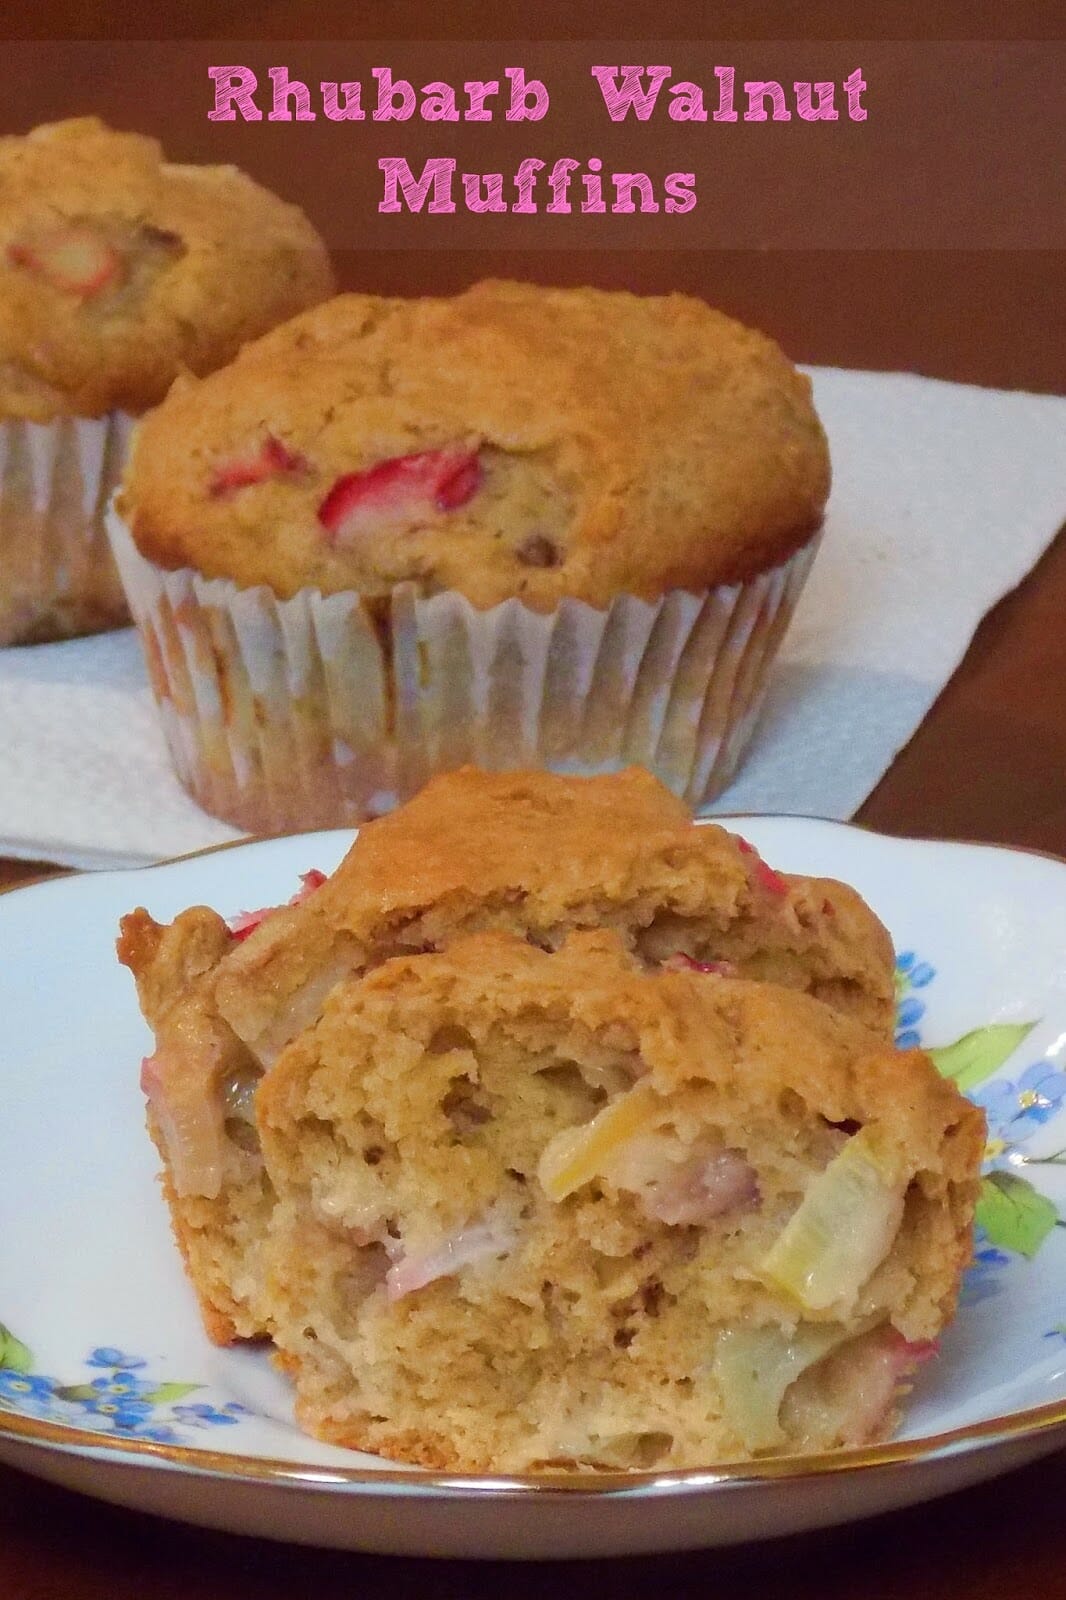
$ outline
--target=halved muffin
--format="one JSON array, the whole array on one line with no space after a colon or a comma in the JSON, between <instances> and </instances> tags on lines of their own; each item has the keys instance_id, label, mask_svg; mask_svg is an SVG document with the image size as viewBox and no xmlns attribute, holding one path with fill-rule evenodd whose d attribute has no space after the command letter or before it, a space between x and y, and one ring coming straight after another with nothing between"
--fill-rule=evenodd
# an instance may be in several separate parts
<instances>
[{"instance_id":1,"label":"halved muffin","mask_svg":"<svg viewBox=\"0 0 1066 1600\"><path fill-rule=\"evenodd\" d=\"M690 1467L762 1454L826 1449L879 1436L892 1425L898 1389L950 1320L968 1259L984 1119L920 1052L898 1053L808 996L772 985L685 970L652 974L611 934L576 934L552 954L505 933L483 933L437 954L397 959L332 991L319 1021L285 1049L257 1096L266 1169L278 1197L270 1225L264 1303L283 1365L295 1381L301 1425L334 1442L437 1468L509 1472L562 1462L623 1467Z\"/></svg>"},{"instance_id":2,"label":"halved muffin","mask_svg":"<svg viewBox=\"0 0 1066 1600\"><path fill-rule=\"evenodd\" d=\"M492 774L466 769L437 779L400 811L367 825L332 878L301 890L296 904L244 918L232 929L213 909L194 907L163 927L141 909L123 919L119 956L136 976L142 1008L157 1038L141 1079L149 1100L149 1128L163 1156L165 1185L176 1231L212 1337L220 1341L269 1332L270 1318L259 1302L261 1242L274 1197L257 1148L253 1101L258 1082L287 1043L314 1024L334 986L399 954L438 950L479 929L502 929L552 950L574 929L612 928L642 966L689 964L804 990L890 1040L893 1016L893 955L887 932L854 890L832 881L779 875L741 839L716 826L696 826L683 805L641 768L590 780L537 773Z\"/></svg>"}]
</instances>

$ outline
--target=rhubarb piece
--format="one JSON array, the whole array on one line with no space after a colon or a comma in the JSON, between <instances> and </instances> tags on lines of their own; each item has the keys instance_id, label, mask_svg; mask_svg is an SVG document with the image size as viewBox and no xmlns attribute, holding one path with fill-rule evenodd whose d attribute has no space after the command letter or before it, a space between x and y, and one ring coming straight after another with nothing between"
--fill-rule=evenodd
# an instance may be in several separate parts
<instances>
[{"instance_id":1,"label":"rhubarb piece","mask_svg":"<svg viewBox=\"0 0 1066 1600\"><path fill-rule=\"evenodd\" d=\"M904 1194L893 1163L885 1160L874 1132L864 1128L850 1138L828 1167L810 1184L802 1202L760 1265L762 1278L792 1296L805 1310L818 1311L834 1307L847 1309L890 1249L902 1218Z\"/></svg>"},{"instance_id":2,"label":"rhubarb piece","mask_svg":"<svg viewBox=\"0 0 1066 1600\"><path fill-rule=\"evenodd\" d=\"M344 547L386 521L401 518L417 521L458 509L472 498L481 484L482 470L477 451L452 448L391 458L363 471L347 474L337 480L319 507L318 516L331 545Z\"/></svg>"},{"instance_id":3,"label":"rhubarb piece","mask_svg":"<svg viewBox=\"0 0 1066 1600\"><path fill-rule=\"evenodd\" d=\"M265 907L257 910L238 913L228 923L229 929L235 940L240 941L246 938L269 916L279 908L275 907Z\"/></svg>"},{"instance_id":4,"label":"rhubarb piece","mask_svg":"<svg viewBox=\"0 0 1066 1600\"><path fill-rule=\"evenodd\" d=\"M788 882L759 857L754 868L755 881L765 890L772 895L783 897L788 894Z\"/></svg>"},{"instance_id":5,"label":"rhubarb piece","mask_svg":"<svg viewBox=\"0 0 1066 1600\"><path fill-rule=\"evenodd\" d=\"M220 1193L224 1160L222 1108L213 1095L203 1094L203 1080L213 1077L220 1057L199 1039L186 1051L180 1045L161 1049L142 1060L140 1083L169 1159L171 1180L178 1196L202 1195L210 1198Z\"/></svg>"},{"instance_id":6,"label":"rhubarb piece","mask_svg":"<svg viewBox=\"0 0 1066 1600\"><path fill-rule=\"evenodd\" d=\"M283 907L271 906L252 911L241 912L229 920L228 927L235 940L243 941L267 918ZM300 875L301 887L290 899L287 904L290 908L304 904L316 890L326 882L326 875L317 869L312 869Z\"/></svg>"},{"instance_id":7,"label":"rhubarb piece","mask_svg":"<svg viewBox=\"0 0 1066 1600\"><path fill-rule=\"evenodd\" d=\"M861 1355L853 1364L847 1417L841 1430L843 1444L857 1446L879 1436L891 1422L895 1404L910 1385L908 1381L919 1367L935 1357L939 1349L939 1341L930 1339L910 1341L889 1325L875 1338L865 1341ZM842 1348L834 1360L839 1361L845 1353Z\"/></svg>"},{"instance_id":8,"label":"rhubarb piece","mask_svg":"<svg viewBox=\"0 0 1066 1600\"><path fill-rule=\"evenodd\" d=\"M760 1196L756 1172L740 1151L723 1145L719 1139L700 1138L687 1146L672 1132L638 1133L604 1154L600 1162L602 1173L614 1187L637 1194L646 1216L673 1226L705 1226L722 1216L758 1207Z\"/></svg>"},{"instance_id":9,"label":"rhubarb piece","mask_svg":"<svg viewBox=\"0 0 1066 1600\"><path fill-rule=\"evenodd\" d=\"M780 1447L787 1440L786 1420L824 1427L835 1417L843 1445L859 1445L881 1434L890 1421L893 1407L911 1374L938 1352L936 1340L909 1341L888 1323L863 1333L835 1322L815 1324L801 1322L792 1332L770 1325L757 1328L732 1327L721 1330L715 1345L714 1368L722 1390L724 1414L747 1450L757 1454ZM811 1370L824 1360L829 1370L807 1390L799 1416L791 1417L782 1408L794 1384L807 1371L815 1381L819 1375Z\"/></svg>"},{"instance_id":10,"label":"rhubarb piece","mask_svg":"<svg viewBox=\"0 0 1066 1600\"><path fill-rule=\"evenodd\" d=\"M279 477L303 471L307 465L305 458L289 449L273 435L268 434L258 449L245 455L231 458L214 469L209 485L208 494L213 498L225 498L243 488Z\"/></svg>"},{"instance_id":11,"label":"rhubarb piece","mask_svg":"<svg viewBox=\"0 0 1066 1600\"><path fill-rule=\"evenodd\" d=\"M724 977L734 977L738 975L738 969L735 963L724 960L717 960L704 962L698 961L681 952L677 952L662 963L663 969L671 971L693 971L699 973Z\"/></svg>"},{"instance_id":12,"label":"rhubarb piece","mask_svg":"<svg viewBox=\"0 0 1066 1600\"><path fill-rule=\"evenodd\" d=\"M647 1128L654 1117L661 1100L650 1084L639 1084L606 1107L589 1123L560 1133L545 1147L538 1166L538 1179L549 1200L559 1201L602 1174L604 1163L619 1146Z\"/></svg>"},{"instance_id":13,"label":"rhubarb piece","mask_svg":"<svg viewBox=\"0 0 1066 1600\"><path fill-rule=\"evenodd\" d=\"M752 876L755 882L770 894L781 897L787 896L789 888L787 880L764 862L755 847L746 839L739 835L734 835L735 841L739 850L742 854L753 858Z\"/></svg>"},{"instance_id":14,"label":"rhubarb piece","mask_svg":"<svg viewBox=\"0 0 1066 1600\"><path fill-rule=\"evenodd\" d=\"M327 875L318 869L309 869L307 872L300 874L301 888L292 898L289 903L293 905L303 904L319 888L327 881Z\"/></svg>"},{"instance_id":15,"label":"rhubarb piece","mask_svg":"<svg viewBox=\"0 0 1066 1600\"><path fill-rule=\"evenodd\" d=\"M466 1268L502 1258L513 1250L518 1234L517 1227L494 1212L480 1222L474 1224L443 1240L433 1249L399 1257L388 1270L385 1281L387 1298L391 1302L397 1301L438 1279L455 1275Z\"/></svg>"},{"instance_id":16,"label":"rhubarb piece","mask_svg":"<svg viewBox=\"0 0 1066 1600\"><path fill-rule=\"evenodd\" d=\"M31 241L10 243L6 251L7 259L12 265L26 269L41 277L54 288L87 300L119 282L125 270L121 255L98 232L87 226L70 223L38 235Z\"/></svg>"},{"instance_id":17,"label":"rhubarb piece","mask_svg":"<svg viewBox=\"0 0 1066 1600\"><path fill-rule=\"evenodd\" d=\"M715 1350L715 1370L721 1388L725 1417L749 1453L758 1453L778 1447L786 1439L779 1418L786 1392L802 1373L850 1337L853 1331L835 1322L821 1325L801 1324L791 1333L777 1326L725 1328L719 1333Z\"/></svg>"},{"instance_id":18,"label":"rhubarb piece","mask_svg":"<svg viewBox=\"0 0 1066 1600\"><path fill-rule=\"evenodd\" d=\"M716 1219L756 1208L759 1203L759 1187L755 1170L739 1151L727 1147L716 1149L698 1149L685 1160L661 1169L642 1194L643 1206L648 1215L671 1226L707 1226ZM614 1176L620 1187L625 1187L621 1176Z\"/></svg>"}]
</instances>

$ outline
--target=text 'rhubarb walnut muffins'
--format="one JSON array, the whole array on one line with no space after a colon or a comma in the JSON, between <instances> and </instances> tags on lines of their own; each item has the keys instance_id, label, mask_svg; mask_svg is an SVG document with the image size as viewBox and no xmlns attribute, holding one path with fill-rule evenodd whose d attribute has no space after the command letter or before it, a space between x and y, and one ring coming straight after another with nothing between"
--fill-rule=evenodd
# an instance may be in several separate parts
<instances>
[{"instance_id":1,"label":"text 'rhubarb walnut muffins'","mask_svg":"<svg viewBox=\"0 0 1066 1600\"><path fill-rule=\"evenodd\" d=\"M98 630L129 619L103 526L104 507L119 480L131 421L161 400L179 372L206 373L230 361L242 344L332 293L332 275L324 246L298 207L286 204L233 167L170 164L154 139L112 130L93 117L40 126L28 135L0 137L0 644L29 642Z\"/></svg>"},{"instance_id":2,"label":"text 'rhubarb walnut muffins'","mask_svg":"<svg viewBox=\"0 0 1066 1600\"><path fill-rule=\"evenodd\" d=\"M257 833L357 821L406 799L434 773L472 761L483 767L605 771L640 762L695 807L723 787L751 730L769 668L814 553L829 485L828 453L807 382L772 342L693 299L487 281L447 300L341 296L245 348L230 367L203 380L183 379L138 431L112 535L178 776L205 808Z\"/></svg>"},{"instance_id":3,"label":"text 'rhubarb walnut muffins'","mask_svg":"<svg viewBox=\"0 0 1066 1600\"><path fill-rule=\"evenodd\" d=\"M135 974L142 1010L155 1035L155 1049L143 1065L149 1128L163 1159L164 1186L177 1237L211 1337L220 1342L270 1333L272 1312L264 1297L263 1251L275 1197L258 1143L254 1104L259 1085L286 1046L314 1026L336 985L397 955L438 951L471 934L496 929L552 951L574 930L612 929L637 968L692 967L709 982L728 974L806 993L865 1029L877 1043L891 1042L894 1010L893 951L886 931L855 891L839 882L778 874L743 840L714 825L694 825L684 805L642 768L593 779L555 777L541 772L493 774L468 769L436 779L408 805L362 829L348 855L329 879L310 873L292 905L226 920L208 907L193 907L163 926L142 909L124 917L118 955Z\"/></svg>"},{"instance_id":4,"label":"text 'rhubarb walnut muffins'","mask_svg":"<svg viewBox=\"0 0 1066 1600\"><path fill-rule=\"evenodd\" d=\"M277 1202L269 1229L265 1299L282 1364L295 1381L298 1420L320 1438L447 1470L514 1472L553 1464L670 1469L867 1442L891 1428L899 1389L950 1320L970 1249L984 1119L920 1052L897 1053L859 1025L797 991L721 975L641 971L614 934L576 934L551 954L502 932L464 938L445 953L398 958L333 990L318 1021L284 1051L258 1094L258 1125Z\"/></svg>"}]
</instances>

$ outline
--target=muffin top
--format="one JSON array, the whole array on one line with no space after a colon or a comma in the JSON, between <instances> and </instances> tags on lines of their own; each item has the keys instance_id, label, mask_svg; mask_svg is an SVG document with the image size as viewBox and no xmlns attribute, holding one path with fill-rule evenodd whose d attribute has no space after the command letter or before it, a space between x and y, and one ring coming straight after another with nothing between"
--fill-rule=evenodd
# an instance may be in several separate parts
<instances>
[{"instance_id":1,"label":"muffin top","mask_svg":"<svg viewBox=\"0 0 1066 1600\"><path fill-rule=\"evenodd\" d=\"M810 386L772 341L692 299L486 281L453 298L409 300L346 295L319 306L245 348L231 366L203 380L184 377L138 430L121 504L141 552L165 568L187 567L289 597L305 587L383 597L398 583L411 581L422 595L454 589L481 607L515 596L545 611L567 595L601 606L623 592L652 599L673 588L696 590L747 578L783 560L810 538L821 522L830 476L825 438L811 402Z\"/></svg>"},{"instance_id":2,"label":"muffin top","mask_svg":"<svg viewBox=\"0 0 1066 1600\"><path fill-rule=\"evenodd\" d=\"M778 874L744 840L715 825L696 825L683 804L643 768L587 778L532 771L489 773L470 767L435 777L407 804L361 828L350 852L327 882L292 906L255 918L218 967L214 995L227 1024L263 1060L277 1053L273 1040L290 1037L305 996L322 998L316 985L395 949L441 947L475 927L502 927L551 947L571 928L613 927L650 966L683 958L735 966L746 974L806 989L890 1038L894 1013L892 943L885 928L855 890L834 880ZM134 971L155 957L155 933L129 919L125 947ZM161 980L173 995L174 979Z\"/></svg>"},{"instance_id":3,"label":"muffin top","mask_svg":"<svg viewBox=\"0 0 1066 1600\"><path fill-rule=\"evenodd\" d=\"M0 417L46 422L62 415L96 416L115 408L138 413L160 401L180 370L205 373L230 361L242 343L329 295L334 285L325 247L301 211L259 186L234 167L169 165L155 139L110 130L95 117L42 126L27 135L0 137Z\"/></svg>"},{"instance_id":4,"label":"muffin top","mask_svg":"<svg viewBox=\"0 0 1066 1600\"><path fill-rule=\"evenodd\" d=\"M429 1045L440 1024L473 1023L478 1032L507 1021L537 1037L537 1016L579 1026L571 1041L598 1039L617 1056L620 1074L615 1090L641 1080L661 1095L716 1078L724 1098L751 1115L754 1101L763 1125L780 1126L782 1090L789 1089L817 1111L839 1138L841 1124L883 1120L905 1164L939 1166L938 1152L947 1136L951 1176L971 1183L980 1160L985 1117L921 1050L900 1051L872 1037L866 1027L803 994L769 983L682 970L653 973L641 969L612 930L573 932L558 951L548 953L503 930L468 935L446 951L397 956L364 976L345 979L332 990L315 1025L302 1033L263 1082L258 1104L267 1123L294 1083L320 1060L321 1046L331 1033L383 1043L385 1092L395 1094L402 1056L387 1045L399 1033ZM339 1041L327 1055L337 1078L355 1084L360 1053ZM397 1106L398 1126L408 1105Z\"/></svg>"}]
</instances>

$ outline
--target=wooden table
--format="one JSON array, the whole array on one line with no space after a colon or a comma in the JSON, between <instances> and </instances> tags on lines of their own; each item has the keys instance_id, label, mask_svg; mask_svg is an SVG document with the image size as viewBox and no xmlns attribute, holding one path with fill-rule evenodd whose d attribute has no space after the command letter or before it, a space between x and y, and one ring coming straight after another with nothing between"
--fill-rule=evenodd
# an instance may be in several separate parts
<instances>
[{"instance_id":1,"label":"wooden table","mask_svg":"<svg viewBox=\"0 0 1066 1600\"><path fill-rule=\"evenodd\" d=\"M999 1600L1064 1594L1066 1453L940 1503L850 1527L739 1550L543 1568L437 1564L299 1550L199 1531L104 1507L0 1468L0 1596L14 1600L273 1600L308 1593L322 1600L385 1589L397 1599L539 1594L576 1595L739 1594L760 1600ZM411 292L447 288L484 273L507 271L549 281L599 281L646 289L689 288L778 334L795 358L858 366L908 368L959 380L1060 391L1066 388L1061 298L1062 257L1049 251L975 249L951 251L663 252L545 252L510 261L504 252L345 252L340 267L346 284ZM888 832L990 840L1066 853L1066 541L1061 537L1028 579L983 621L966 659L911 742L859 813L860 820ZM1034 4L943 6L899 5L887 21L882 7L813 3L747 9L747 26L731 7L722 30L737 38L1055 38L1062 8ZM469 3L445 8L418 2L403 7L407 39L512 37L704 38L704 7L678 5L667 21L628 0L600 18L555 3L508 23ZM203 0L182 6L180 23L159 7L113 4L107 25L132 37L299 37L309 33L307 12L291 2L246 6ZM88 107L93 95L63 85L58 58L29 83L9 81L3 130ZM90 38L100 30L96 8L77 0L49 7L9 0L3 27L9 38ZM384 5L350 6L316 5L312 27L317 38L379 38L395 34L399 19ZM320 220L334 203L309 172L305 201ZM0 885L27 880L46 868L0 861ZM1024 171L1025 152L1012 147L1006 121L1000 159Z\"/></svg>"}]
</instances>

